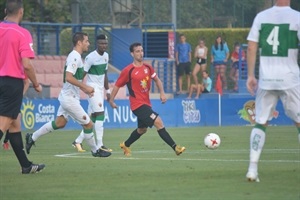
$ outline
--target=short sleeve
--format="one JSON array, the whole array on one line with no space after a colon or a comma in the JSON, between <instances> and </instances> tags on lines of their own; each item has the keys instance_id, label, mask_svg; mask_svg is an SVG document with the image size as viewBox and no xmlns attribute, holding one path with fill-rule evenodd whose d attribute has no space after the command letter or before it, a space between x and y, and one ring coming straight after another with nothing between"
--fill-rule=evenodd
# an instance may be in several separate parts
<instances>
[{"instance_id":1,"label":"short sleeve","mask_svg":"<svg viewBox=\"0 0 300 200\"><path fill-rule=\"evenodd\" d=\"M34 58L35 56L33 47L33 43L31 34L25 29L23 29L23 37L21 37L20 41L20 45L19 49L21 57L24 58Z\"/></svg>"}]
</instances>

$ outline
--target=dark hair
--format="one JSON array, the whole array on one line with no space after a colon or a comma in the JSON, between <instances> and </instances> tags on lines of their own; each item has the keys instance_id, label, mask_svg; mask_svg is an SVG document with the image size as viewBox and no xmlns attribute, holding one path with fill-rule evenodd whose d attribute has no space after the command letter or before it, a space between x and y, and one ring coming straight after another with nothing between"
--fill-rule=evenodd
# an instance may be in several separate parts
<instances>
[{"instance_id":1,"label":"dark hair","mask_svg":"<svg viewBox=\"0 0 300 200\"><path fill-rule=\"evenodd\" d=\"M133 52L135 47L142 46L142 44L138 42L134 42L136 43L132 43L129 48L130 52Z\"/></svg>"},{"instance_id":2,"label":"dark hair","mask_svg":"<svg viewBox=\"0 0 300 200\"><path fill-rule=\"evenodd\" d=\"M76 32L73 36L72 41L74 46L76 46L77 42L79 41L83 41L84 40L84 36L88 36L88 34L83 32Z\"/></svg>"},{"instance_id":3,"label":"dark hair","mask_svg":"<svg viewBox=\"0 0 300 200\"><path fill-rule=\"evenodd\" d=\"M5 10L7 15L13 15L18 14L16 13L20 10L19 9L23 8L23 0L7 0L6 2L6 6Z\"/></svg>"},{"instance_id":4,"label":"dark hair","mask_svg":"<svg viewBox=\"0 0 300 200\"><path fill-rule=\"evenodd\" d=\"M222 51L224 47L223 39L222 39L221 35L218 35L216 38L214 46L217 51L218 49L218 47L217 38L221 38L221 44L220 42L221 47L220 50Z\"/></svg>"},{"instance_id":5,"label":"dark hair","mask_svg":"<svg viewBox=\"0 0 300 200\"><path fill-rule=\"evenodd\" d=\"M239 42L235 42L234 45L234 47L240 46L240 43Z\"/></svg>"},{"instance_id":6,"label":"dark hair","mask_svg":"<svg viewBox=\"0 0 300 200\"><path fill-rule=\"evenodd\" d=\"M204 72L209 75L208 71L207 70L203 70L202 73Z\"/></svg>"},{"instance_id":7,"label":"dark hair","mask_svg":"<svg viewBox=\"0 0 300 200\"><path fill-rule=\"evenodd\" d=\"M97 36L96 39L97 40L107 40L107 36L103 34L101 34Z\"/></svg>"}]
</instances>

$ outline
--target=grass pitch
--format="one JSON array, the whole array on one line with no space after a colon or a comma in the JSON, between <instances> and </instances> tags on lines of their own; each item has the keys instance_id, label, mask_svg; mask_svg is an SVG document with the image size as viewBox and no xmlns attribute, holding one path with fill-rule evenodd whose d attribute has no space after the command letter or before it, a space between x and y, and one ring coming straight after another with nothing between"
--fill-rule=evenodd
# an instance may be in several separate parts
<instances>
[{"instance_id":1,"label":"grass pitch","mask_svg":"<svg viewBox=\"0 0 300 200\"><path fill-rule=\"evenodd\" d=\"M85 142L86 153L76 153L71 144L81 131L56 131L40 138L32 148L28 157L36 163L46 163L46 168L42 173L29 175L21 175L19 165L12 150L6 151L0 150L0 200L21 199L39 200L68 199L95 199L166 200L188 199L193 200L203 199L238 200L258 199L287 200L300 199L300 150L295 127L286 126L268 127L265 146L259 166L260 183L250 183L246 181L245 175L248 167L249 147L249 138L251 127L208 127L186 128L166 128L177 143L188 148L182 155L176 156L172 149L161 140L154 128L150 130L135 143L131 147L133 155L129 158L125 158L118 144L128 138L132 129L105 129L104 144L113 149L113 154L108 158L93 158ZM219 134L222 141L220 147L216 150L206 149L203 144L204 136L211 131Z\"/></svg>"}]
</instances>

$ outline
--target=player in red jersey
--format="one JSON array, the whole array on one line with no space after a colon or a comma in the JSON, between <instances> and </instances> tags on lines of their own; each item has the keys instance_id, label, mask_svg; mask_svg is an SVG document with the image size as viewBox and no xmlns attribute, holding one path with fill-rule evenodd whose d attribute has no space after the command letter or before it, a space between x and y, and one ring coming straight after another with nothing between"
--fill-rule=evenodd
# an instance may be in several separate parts
<instances>
[{"instance_id":1,"label":"player in red jersey","mask_svg":"<svg viewBox=\"0 0 300 200\"><path fill-rule=\"evenodd\" d=\"M147 64L143 63L143 57L144 55L143 48L140 42L131 44L129 49L131 54L133 58L133 63L125 67L122 71L112 91L110 100L109 102L112 108L118 108L114 101L115 97L118 92L120 87L127 85L130 97L129 95L130 106L133 113L137 116L138 122L138 128L134 130L126 141L121 143L120 146L123 150L125 156L130 156L131 154L130 146L141 137L141 135L147 132L147 128L150 127L155 126L160 137L175 151L176 155L180 155L186 148L180 146L175 143L165 128L162 120L156 112L152 110L149 96L152 78L155 81L156 85L160 92L160 98L162 103L166 103L166 96L164 92L163 86L161 81L155 72L152 66Z\"/></svg>"}]
</instances>

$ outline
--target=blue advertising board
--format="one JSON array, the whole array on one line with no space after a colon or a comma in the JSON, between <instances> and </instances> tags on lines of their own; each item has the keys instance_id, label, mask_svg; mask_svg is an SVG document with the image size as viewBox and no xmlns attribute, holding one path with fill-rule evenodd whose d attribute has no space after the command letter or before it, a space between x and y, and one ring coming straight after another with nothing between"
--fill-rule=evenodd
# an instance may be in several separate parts
<instances>
[{"instance_id":1,"label":"blue advertising board","mask_svg":"<svg viewBox=\"0 0 300 200\"><path fill-rule=\"evenodd\" d=\"M153 110L157 112L163 120L166 127L181 127L214 126L231 126L250 125L254 123L255 115L255 105L253 97L233 98L221 98L221 105L220 116L219 113L219 100L217 95L210 97L212 98L188 99L181 98L169 99L164 105L158 100L152 100ZM24 99L21 109L22 119L22 129L31 130L35 130L39 128L46 122L55 120L57 111L59 106L59 101L55 99ZM135 115L131 112L128 100L115 100L119 108L112 109L106 101L105 104L105 119L104 128L132 128L136 127L137 121ZM275 111L271 123L272 125L292 125L292 121L284 114L282 103L280 101ZM64 129L74 130L82 127L70 118L68 123ZM82 105L87 111L88 104L88 100L81 100Z\"/></svg>"}]
</instances>

